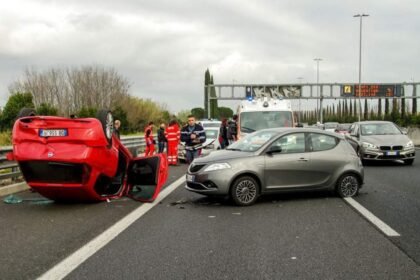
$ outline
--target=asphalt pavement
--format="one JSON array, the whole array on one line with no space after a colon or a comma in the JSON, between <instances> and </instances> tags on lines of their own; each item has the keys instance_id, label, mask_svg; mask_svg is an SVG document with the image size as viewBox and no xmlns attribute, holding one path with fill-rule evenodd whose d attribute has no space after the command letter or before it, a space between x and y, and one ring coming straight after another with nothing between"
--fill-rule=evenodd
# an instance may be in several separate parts
<instances>
[{"instance_id":1,"label":"asphalt pavement","mask_svg":"<svg viewBox=\"0 0 420 280\"><path fill-rule=\"evenodd\" d=\"M420 278L419 236L420 194L419 190L420 164L415 162L413 166L404 166L397 164L374 164L365 167L366 183L356 200L394 229L400 233L400 237L387 237L345 202L329 192L272 195L261 198L256 205L249 207L236 207L228 199L213 199L186 191L182 185L100 250L84 262L68 275L67 279L416 279ZM34 279L50 269L122 218L142 205L126 197L109 203L83 204L62 204L28 201L16 205L0 204L0 216L2 243L0 254L0 272L7 279ZM185 174L186 164L171 168L168 185ZM23 197L41 199L36 194L24 191Z\"/></svg>"}]
</instances>

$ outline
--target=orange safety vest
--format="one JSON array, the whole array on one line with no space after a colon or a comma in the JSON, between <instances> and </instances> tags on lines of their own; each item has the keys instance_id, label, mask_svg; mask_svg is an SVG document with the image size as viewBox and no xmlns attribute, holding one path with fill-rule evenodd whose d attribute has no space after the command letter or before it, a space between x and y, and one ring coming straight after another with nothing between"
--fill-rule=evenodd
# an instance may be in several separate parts
<instances>
[{"instance_id":1,"label":"orange safety vest","mask_svg":"<svg viewBox=\"0 0 420 280\"><path fill-rule=\"evenodd\" d=\"M168 142L175 142L173 141L179 142L180 140L180 130L178 125L176 123L175 125L171 125L166 127L165 131L165 135L167 139Z\"/></svg>"}]
</instances>

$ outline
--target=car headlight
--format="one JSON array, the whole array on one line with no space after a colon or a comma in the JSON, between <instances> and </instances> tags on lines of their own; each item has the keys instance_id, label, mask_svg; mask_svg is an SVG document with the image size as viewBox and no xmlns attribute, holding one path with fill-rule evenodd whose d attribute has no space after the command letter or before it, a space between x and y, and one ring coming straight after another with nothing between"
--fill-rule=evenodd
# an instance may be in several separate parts
<instances>
[{"instance_id":1,"label":"car headlight","mask_svg":"<svg viewBox=\"0 0 420 280\"><path fill-rule=\"evenodd\" d=\"M212 164L205 168L204 171L214 171L219 170L232 168L231 167L228 163L215 163L213 164Z\"/></svg>"},{"instance_id":2,"label":"car headlight","mask_svg":"<svg viewBox=\"0 0 420 280\"><path fill-rule=\"evenodd\" d=\"M378 146L375 145L367 142L363 142L362 145L364 148L373 149L379 149Z\"/></svg>"},{"instance_id":3,"label":"car headlight","mask_svg":"<svg viewBox=\"0 0 420 280\"><path fill-rule=\"evenodd\" d=\"M414 145L412 141L410 140L405 146L405 148L412 148Z\"/></svg>"}]
</instances>

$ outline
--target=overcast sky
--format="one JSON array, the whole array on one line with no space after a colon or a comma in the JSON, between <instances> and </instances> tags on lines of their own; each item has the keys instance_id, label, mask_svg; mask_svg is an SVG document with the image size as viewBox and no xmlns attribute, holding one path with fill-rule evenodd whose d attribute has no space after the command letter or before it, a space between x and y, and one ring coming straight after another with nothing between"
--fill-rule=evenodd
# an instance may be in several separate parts
<instances>
[{"instance_id":1,"label":"overcast sky","mask_svg":"<svg viewBox=\"0 0 420 280\"><path fill-rule=\"evenodd\" d=\"M420 2L416 0L352 0L348 1L278 0L239 1L217 0L208 1L192 0L143 1L137 0L56 0L15 0L2 3L0 11L0 106L4 106L9 96L8 85L21 75L26 67L35 67L40 70L52 67L90 65L95 64L114 68L132 83L130 94L166 104L171 112L203 106L203 92L204 72L209 67L216 83L298 83L298 77L303 77L303 82L316 82L316 63L312 60L317 56L323 59L320 64L320 82L358 82L359 30L359 19L353 18L353 14L366 13L371 15L363 20L362 82L389 82L420 81Z\"/></svg>"}]
</instances>

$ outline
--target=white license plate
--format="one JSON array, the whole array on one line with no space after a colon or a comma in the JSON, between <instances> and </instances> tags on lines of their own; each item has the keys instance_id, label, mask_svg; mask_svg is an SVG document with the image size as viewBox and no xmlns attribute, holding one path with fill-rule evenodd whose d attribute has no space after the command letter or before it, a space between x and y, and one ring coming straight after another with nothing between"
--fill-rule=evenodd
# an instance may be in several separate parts
<instances>
[{"instance_id":1,"label":"white license plate","mask_svg":"<svg viewBox=\"0 0 420 280\"><path fill-rule=\"evenodd\" d=\"M190 182L194 182L194 175L191 175L187 174L186 176L186 180Z\"/></svg>"},{"instance_id":2,"label":"white license plate","mask_svg":"<svg viewBox=\"0 0 420 280\"><path fill-rule=\"evenodd\" d=\"M68 135L67 129L40 129L39 132L39 136L44 137L63 137Z\"/></svg>"},{"instance_id":3,"label":"white license plate","mask_svg":"<svg viewBox=\"0 0 420 280\"><path fill-rule=\"evenodd\" d=\"M386 152L386 155L390 156L394 156L398 154L398 152L394 151L389 151L391 152Z\"/></svg>"}]
</instances>

